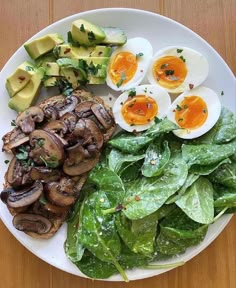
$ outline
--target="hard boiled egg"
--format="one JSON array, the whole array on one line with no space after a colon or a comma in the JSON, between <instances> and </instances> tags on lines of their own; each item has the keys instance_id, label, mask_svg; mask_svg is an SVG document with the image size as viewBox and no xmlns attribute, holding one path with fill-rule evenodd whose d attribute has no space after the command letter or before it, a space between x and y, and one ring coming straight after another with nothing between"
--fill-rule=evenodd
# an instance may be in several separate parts
<instances>
[{"instance_id":1,"label":"hard boiled egg","mask_svg":"<svg viewBox=\"0 0 236 288\"><path fill-rule=\"evenodd\" d=\"M184 139L190 139L198 137L204 134L208 131L214 126L218 119L220 115L221 111L221 104L218 96L212 89L205 87L202 86L186 91L177 97L171 106L167 116L170 120L176 123L181 129L174 130L173 133L177 136Z\"/></svg>"},{"instance_id":2,"label":"hard boiled egg","mask_svg":"<svg viewBox=\"0 0 236 288\"><path fill-rule=\"evenodd\" d=\"M162 87L171 93L180 93L184 91L198 86L207 78L209 70L209 66L207 61L205 57L200 53L192 49L185 47L179 47L170 46L172 47L167 47L157 52L154 56L151 62L147 75L148 81L152 84L156 84Z\"/></svg>"},{"instance_id":3,"label":"hard boiled egg","mask_svg":"<svg viewBox=\"0 0 236 288\"><path fill-rule=\"evenodd\" d=\"M155 120L155 117L162 118L166 115L171 104L170 96L164 89L159 87L155 85L141 85L126 91L119 96L115 102L113 106L113 114L116 122L120 127L129 132L134 131L142 131L147 129L152 126Z\"/></svg>"},{"instance_id":4,"label":"hard boiled egg","mask_svg":"<svg viewBox=\"0 0 236 288\"><path fill-rule=\"evenodd\" d=\"M128 40L126 44L119 48L115 49L111 56L108 67L107 72L107 85L113 89L117 91L126 90L136 86L141 83L147 72L150 61L153 54L153 50L151 45L149 41L141 37L137 37Z\"/></svg>"}]
</instances>

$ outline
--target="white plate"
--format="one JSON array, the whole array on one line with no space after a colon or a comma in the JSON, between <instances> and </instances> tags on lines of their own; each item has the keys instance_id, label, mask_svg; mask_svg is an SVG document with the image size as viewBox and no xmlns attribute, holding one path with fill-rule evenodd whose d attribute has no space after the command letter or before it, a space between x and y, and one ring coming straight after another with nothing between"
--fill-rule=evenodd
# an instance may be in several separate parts
<instances>
[{"instance_id":1,"label":"white plate","mask_svg":"<svg viewBox=\"0 0 236 288\"><path fill-rule=\"evenodd\" d=\"M153 45L154 52L163 47L174 45L186 46L195 49L205 55L209 62L210 68L209 76L203 85L214 89L219 95L223 90L225 95L221 98L222 104L235 112L236 108L235 87L235 80L231 71L223 60L212 47L196 34L182 25L165 17L145 11L130 9L117 8L113 9L107 9L95 10L73 15L57 22L49 26L38 33L32 39L49 33L53 33L57 32L61 34L67 39L66 35L70 28L72 21L82 17L95 23L102 26L113 26L123 28L129 38L138 36L147 38ZM4 223L11 233L29 250L37 256L48 263L64 271L80 276L84 276L66 257L64 253L63 246L66 236L66 226L65 224L53 238L49 240L39 240L33 239L23 233L16 230L12 225L12 218L4 204L0 202L0 215ZM5 87L5 80L7 76L15 70L15 68L29 57L22 46L10 59L2 70L0 76L0 93L1 97L0 114L0 121L1 125L0 132L0 137L13 128L10 125L11 120L15 118L16 114L8 108L8 96ZM174 258L171 262L182 261L187 261L199 253L217 237L227 224L231 216L225 216L211 226L204 241L199 245L187 250L187 252L178 258ZM127 272L128 276L130 280L146 278L163 273L168 270L151 270L135 269ZM8 157L3 153L0 154L0 182L4 183L4 174L7 167L4 161ZM112 91L103 86L97 90L97 95L106 95ZM115 275L107 280L114 281L122 281L120 275Z\"/></svg>"}]
</instances>

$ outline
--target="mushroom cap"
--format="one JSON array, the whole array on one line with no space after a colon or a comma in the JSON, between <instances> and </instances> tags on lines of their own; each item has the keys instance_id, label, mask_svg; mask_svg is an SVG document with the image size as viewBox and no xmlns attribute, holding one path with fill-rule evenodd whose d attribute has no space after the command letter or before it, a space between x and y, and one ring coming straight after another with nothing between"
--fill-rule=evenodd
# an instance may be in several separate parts
<instances>
[{"instance_id":1,"label":"mushroom cap","mask_svg":"<svg viewBox=\"0 0 236 288\"><path fill-rule=\"evenodd\" d=\"M8 152L12 152L13 149L29 141L29 136L24 134L20 128L19 127L15 127L14 129L6 134L2 137L3 143L2 151Z\"/></svg>"},{"instance_id":2,"label":"mushroom cap","mask_svg":"<svg viewBox=\"0 0 236 288\"><path fill-rule=\"evenodd\" d=\"M64 158L64 152L63 145L60 141L55 135L48 131L37 129L39 130L34 130L30 135L30 144L32 148L30 152L30 156L33 160L35 162L40 165L44 163L47 166L53 168L57 167L63 162Z\"/></svg>"},{"instance_id":3,"label":"mushroom cap","mask_svg":"<svg viewBox=\"0 0 236 288\"><path fill-rule=\"evenodd\" d=\"M24 213L19 213L13 217L13 224L15 228L21 231L28 232L32 232L40 235L48 233L52 227L52 222L48 219L40 215Z\"/></svg>"},{"instance_id":4,"label":"mushroom cap","mask_svg":"<svg viewBox=\"0 0 236 288\"><path fill-rule=\"evenodd\" d=\"M35 122L41 123L44 119L44 113L42 109L40 107L36 106L31 106L24 111L20 113L16 119L16 125L20 127L23 132L27 134L31 133L35 128Z\"/></svg>"}]
</instances>

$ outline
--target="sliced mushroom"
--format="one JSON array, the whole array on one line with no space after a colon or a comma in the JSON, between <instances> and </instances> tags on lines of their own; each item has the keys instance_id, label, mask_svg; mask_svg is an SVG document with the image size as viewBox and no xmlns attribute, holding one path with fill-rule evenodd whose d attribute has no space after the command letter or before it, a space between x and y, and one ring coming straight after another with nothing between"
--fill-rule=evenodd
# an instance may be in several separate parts
<instances>
[{"instance_id":1,"label":"sliced mushroom","mask_svg":"<svg viewBox=\"0 0 236 288\"><path fill-rule=\"evenodd\" d=\"M64 114L60 119L62 121L66 124L67 128L68 131L71 132L74 130L77 120L77 117L75 113L71 112L68 112Z\"/></svg>"},{"instance_id":2,"label":"sliced mushroom","mask_svg":"<svg viewBox=\"0 0 236 288\"><path fill-rule=\"evenodd\" d=\"M49 98L43 101L39 104L39 106L44 112L46 118L49 119L54 119L54 120L59 118L59 110L64 106L66 101L65 96L61 95L57 95Z\"/></svg>"},{"instance_id":3,"label":"sliced mushroom","mask_svg":"<svg viewBox=\"0 0 236 288\"><path fill-rule=\"evenodd\" d=\"M71 186L65 187L63 187L60 183L56 182L52 182L48 184L47 184L45 188L45 195L49 202L55 205L62 207L69 206L75 203L76 198L74 195L74 187L69 187Z\"/></svg>"},{"instance_id":4,"label":"sliced mushroom","mask_svg":"<svg viewBox=\"0 0 236 288\"><path fill-rule=\"evenodd\" d=\"M52 222L46 218L40 215L30 214L25 213L22 213L15 215L13 219L13 224L15 228L21 231L28 232L32 232L40 235L48 233L52 227Z\"/></svg>"},{"instance_id":5,"label":"sliced mushroom","mask_svg":"<svg viewBox=\"0 0 236 288\"><path fill-rule=\"evenodd\" d=\"M74 176L83 174L87 172L93 168L98 162L100 153L96 150L97 154L93 155L89 154L89 152L84 148L80 145L75 145L72 150L71 148L68 153L68 157L64 162L63 166L63 170L67 175Z\"/></svg>"},{"instance_id":6,"label":"sliced mushroom","mask_svg":"<svg viewBox=\"0 0 236 288\"><path fill-rule=\"evenodd\" d=\"M34 130L30 135L30 144L32 148L29 154L33 161L40 165L44 163L47 167L54 168L58 167L63 161L64 159L64 151L62 143L61 143L57 137L56 137L51 133L47 131L41 130Z\"/></svg>"},{"instance_id":7,"label":"sliced mushroom","mask_svg":"<svg viewBox=\"0 0 236 288\"><path fill-rule=\"evenodd\" d=\"M68 142L63 138L67 131L67 126L63 121L59 120L55 120L51 121L47 124L44 126L44 130L48 131L54 134L54 136L58 138L61 143L65 146L68 145Z\"/></svg>"},{"instance_id":8,"label":"sliced mushroom","mask_svg":"<svg viewBox=\"0 0 236 288\"><path fill-rule=\"evenodd\" d=\"M35 232L25 232L25 233L34 238L43 239L48 239L52 237L58 230L64 222L68 213L67 212L61 215L59 216L61 217L50 219L50 221L52 224L52 225L51 229L47 232L42 234Z\"/></svg>"},{"instance_id":9,"label":"sliced mushroom","mask_svg":"<svg viewBox=\"0 0 236 288\"><path fill-rule=\"evenodd\" d=\"M71 97L67 97L66 100L66 102L62 110L61 108L59 111L59 117L62 117L65 113L73 111L78 103L78 101L77 97L69 96Z\"/></svg>"},{"instance_id":10,"label":"sliced mushroom","mask_svg":"<svg viewBox=\"0 0 236 288\"><path fill-rule=\"evenodd\" d=\"M76 115L80 118L86 118L92 115L93 113L91 109L91 106L95 103L92 101L85 101L80 103L76 106L75 111Z\"/></svg>"},{"instance_id":11,"label":"sliced mushroom","mask_svg":"<svg viewBox=\"0 0 236 288\"><path fill-rule=\"evenodd\" d=\"M89 173L85 173L79 176L76 176L72 178L75 183L75 186L78 192L78 194L81 190L83 186L86 181L88 174Z\"/></svg>"},{"instance_id":12,"label":"sliced mushroom","mask_svg":"<svg viewBox=\"0 0 236 288\"><path fill-rule=\"evenodd\" d=\"M108 111L103 105L99 104L93 104L91 107L91 109L98 120L106 130L107 130L113 126L115 125L113 118Z\"/></svg>"},{"instance_id":13,"label":"sliced mushroom","mask_svg":"<svg viewBox=\"0 0 236 288\"><path fill-rule=\"evenodd\" d=\"M86 129L89 131L91 139L92 140L87 142L90 144L92 144L96 145L97 149L100 149L102 147L103 143L103 135L101 131L95 122L89 119L84 119Z\"/></svg>"},{"instance_id":14,"label":"sliced mushroom","mask_svg":"<svg viewBox=\"0 0 236 288\"><path fill-rule=\"evenodd\" d=\"M43 191L43 186L41 182L40 181L36 181L31 187L28 187L22 190L16 191L18 190L12 190L7 199L7 205L10 207L15 208L24 207L29 205L33 203L39 198Z\"/></svg>"},{"instance_id":15,"label":"sliced mushroom","mask_svg":"<svg viewBox=\"0 0 236 288\"><path fill-rule=\"evenodd\" d=\"M27 134L31 133L35 128L35 122L41 123L44 119L44 113L42 109L40 107L36 106L32 106L32 107L27 108L24 112L20 113L16 119L16 125L20 127L23 132Z\"/></svg>"},{"instance_id":16,"label":"sliced mushroom","mask_svg":"<svg viewBox=\"0 0 236 288\"><path fill-rule=\"evenodd\" d=\"M61 176L61 172L57 169L53 169L44 167L32 167L29 173L32 180L40 180L47 183L48 182L52 181L56 181L59 180Z\"/></svg>"},{"instance_id":17,"label":"sliced mushroom","mask_svg":"<svg viewBox=\"0 0 236 288\"><path fill-rule=\"evenodd\" d=\"M33 181L29 177L28 173L29 175L28 167L24 166L21 165L20 161L15 157L14 156L10 162L6 175L6 180L12 187L16 187L28 184Z\"/></svg>"},{"instance_id":18,"label":"sliced mushroom","mask_svg":"<svg viewBox=\"0 0 236 288\"><path fill-rule=\"evenodd\" d=\"M10 152L15 148L29 141L29 136L24 134L20 128L19 127L15 127L11 132L9 132L3 136L2 141L3 139L3 144L2 151L9 152Z\"/></svg>"}]
</instances>

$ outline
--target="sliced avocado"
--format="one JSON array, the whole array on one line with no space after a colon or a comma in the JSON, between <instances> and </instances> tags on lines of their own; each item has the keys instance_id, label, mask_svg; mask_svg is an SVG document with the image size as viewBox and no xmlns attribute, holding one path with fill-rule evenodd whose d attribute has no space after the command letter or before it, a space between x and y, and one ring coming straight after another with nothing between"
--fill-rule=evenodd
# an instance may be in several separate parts
<instances>
[{"instance_id":1,"label":"sliced avocado","mask_svg":"<svg viewBox=\"0 0 236 288\"><path fill-rule=\"evenodd\" d=\"M100 43L104 40L106 35L100 27L90 22L83 19L78 19L80 20L77 20L72 23L71 34L74 41L79 42L80 45L90 46L94 46L96 44Z\"/></svg>"},{"instance_id":2,"label":"sliced avocado","mask_svg":"<svg viewBox=\"0 0 236 288\"><path fill-rule=\"evenodd\" d=\"M95 65L99 65L97 64L104 65L108 65L109 59L111 58L107 57L79 57L78 59L84 60L88 65L92 63ZM72 60L74 59L73 57Z\"/></svg>"},{"instance_id":3,"label":"sliced avocado","mask_svg":"<svg viewBox=\"0 0 236 288\"><path fill-rule=\"evenodd\" d=\"M60 76L60 71L59 73L60 68L58 64L55 62L46 62L44 67L45 71L45 75L50 76Z\"/></svg>"},{"instance_id":4,"label":"sliced avocado","mask_svg":"<svg viewBox=\"0 0 236 288\"><path fill-rule=\"evenodd\" d=\"M69 44L60 44L62 45L57 45L57 46L54 50L54 52L57 58L71 58L90 57L110 57L112 52L112 48L108 46L104 46L98 45L94 47L86 47L80 46L82 47L76 47L72 46Z\"/></svg>"},{"instance_id":5,"label":"sliced avocado","mask_svg":"<svg viewBox=\"0 0 236 288\"><path fill-rule=\"evenodd\" d=\"M64 42L63 37L56 33L52 34L48 34L44 36L33 40L25 44L24 46L30 57L35 60L36 59L41 56L47 53L52 50L58 44L60 44Z\"/></svg>"},{"instance_id":6,"label":"sliced avocado","mask_svg":"<svg viewBox=\"0 0 236 288\"><path fill-rule=\"evenodd\" d=\"M38 68L32 76L29 82L24 89L23 89L19 92L12 98L10 100L8 104L9 107L14 110L18 112L24 111L24 110L32 105L36 100L39 93L41 84L41 80L44 74L44 69L42 68Z\"/></svg>"},{"instance_id":7,"label":"sliced avocado","mask_svg":"<svg viewBox=\"0 0 236 288\"><path fill-rule=\"evenodd\" d=\"M38 67L44 67L45 65L45 63L50 62L56 62L56 58L54 54L51 52L49 53L48 53L44 55L41 56L35 60L35 65Z\"/></svg>"},{"instance_id":8,"label":"sliced avocado","mask_svg":"<svg viewBox=\"0 0 236 288\"><path fill-rule=\"evenodd\" d=\"M17 67L17 68L14 73L13 73L7 78L6 83L6 88L8 92L10 97L14 97L13 96L20 91L27 85L31 78L35 68L33 64L27 61L26 61Z\"/></svg>"},{"instance_id":9,"label":"sliced avocado","mask_svg":"<svg viewBox=\"0 0 236 288\"><path fill-rule=\"evenodd\" d=\"M44 80L43 83L44 87L52 87L57 86L57 77L53 76L51 77L50 77Z\"/></svg>"},{"instance_id":10,"label":"sliced avocado","mask_svg":"<svg viewBox=\"0 0 236 288\"><path fill-rule=\"evenodd\" d=\"M115 27L104 27L102 28L106 36L104 40L101 42L104 44L112 45L117 46L117 45L119 46L123 45L127 42L127 38L124 32L124 31L119 28Z\"/></svg>"},{"instance_id":11,"label":"sliced avocado","mask_svg":"<svg viewBox=\"0 0 236 288\"><path fill-rule=\"evenodd\" d=\"M88 75L88 83L86 84L105 84L106 82L106 76L105 78L92 76L93 75Z\"/></svg>"},{"instance_id":12,"label":"sliced avocado","mask_svg":"<svg viewBox=\"0 0 236 288\"><path fill-rule=\"evenodd\" d=\"M74 89L78 87L79 85L79 81L83 80L83 78L79 72L75 69L73 68L61 67L60 74L61 76L65 77L68 82L72 84L72 86Z\"/></svg>"}]
</instances>

